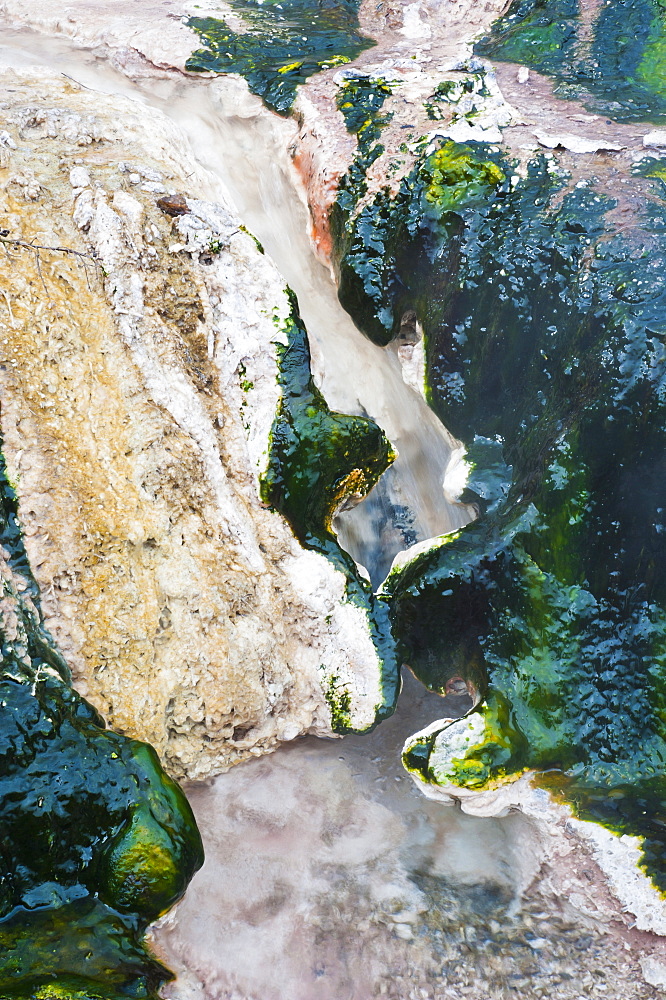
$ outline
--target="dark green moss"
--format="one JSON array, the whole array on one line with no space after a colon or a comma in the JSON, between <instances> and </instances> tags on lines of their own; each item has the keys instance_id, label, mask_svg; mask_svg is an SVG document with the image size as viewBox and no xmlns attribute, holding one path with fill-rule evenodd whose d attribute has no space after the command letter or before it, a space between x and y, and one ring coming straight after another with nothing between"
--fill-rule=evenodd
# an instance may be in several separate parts
<instances>
[{"instance_id":1,"label":"dark green moss","mask_svg":"<svg viewBox=\"0 0 666 1000\"><path fill-rule=\"evenodd\" d=\"M351 716L352 698L350 691L342 685L337 677L330 677L326 689L325 694L331 713L331 725L334 732L353 732Z\"/></svg>"},{"instance_id":2,"label":"dark green moss","mask_svg":"<svg viewBox=\"0 0 666 1000\"><path fill-rule=\"evenodd\" d=\"M336 103L344 118L347 131L357 136L359 150L367 152L380 135L382 129L390 120L392 116L379 114L386 99L392 92L391 86L381 80L369 77L356 76L347 80L338 92Z\"/></svg>"},{"instance_id":3,"label":"dark green moss","mask_svg":"<svg viewBox=\"0 0 666 1000\"><path fill-rule=\"evenodd\" d=\"M292 297L292 312L283 328L288 344L278 346L279 378L283 393L272 431L270 463L261 483L262 498L285 515L302 543L325 552L336 543L331 523L336 510L351 499L359 499L367 494L393 460L394 454L388 441L378 425L366 417L345 415L331 411L312 380L307 335L298 312L296 301Z\"/></svg>"},{"instance_id":4,"label":"dark green moss","mask_svg":"<svg viewBox=\"0 0 666 1000\"><path fill-rule=\"evenodd\" d=\"M666 113L666 3L662 0L614 0L601 6L591 25L582 19L578 0L515 0L506 15L496 23L490 35L477 45L476 51L496 59L522 63L554 78L559 84L557 91L561 96L583 99L588 107L618 120L662 122Z\"/></svg>"},{"instance_id":5,"label":"dark green moss","mask_svg":"<svg viewBox=\"0 0 666 1000\"><path fill-rule=\"evenodd\" d=\"M474 787L533 768L583 814L622 832L644 835L647 869L666 888L666 829L660 817L666 806L666 528L666 213L661 164L653 161L639 171L654 182L649 194L644 177L626 180L645 206L633 229L614 230L613 199L594 183L568 187L543 157L532 162L525 178L507 182L515 167L479 144L476 152L448 143L417 166L392 203L384 193L351 221L350 251L359 255L365 275L389 248L390 260L373 283L359 286L360 322L367 330L369 315L389 334L401 312L413 308L424 330L429 399L449 429L464 442L473 471L464 500L477 506L479 519L389 578L385 586L400 655L427 686L441 693L452 676L471 680L484 696L485 737L457 762L453 780ZM428 777L427 747L407 764ZM372 219L379 219L377 246L364 237Z\"/></svg>"},{"instance_id":6,"label":"dark green moss","mask_svg":"<svg viewBox=\"0 0 666 1000\"><path fill-rule=\"evenodd\" d=\"M320 70L348 62L376 43L360 34L357 13L360 0L235 0L228 0L234 13L242 18L247 30L237 34L223 21L213 18L191 18L187 24L199 34L206 47L192 54L186 65L190 71L212 71L220 73L238 73L245 77L251 90L260 96L271 109L283 115L289 114L298 86Z\"/></svg>"},{"instance_id":7,"label":"dark green moss","mask_svg":"<svg viewBox=\"0 0 666 1000\"><path fill-rule=\"evenodd\" d=\"M356 176L358 172L367 170L368 161L362 158L355 164L348 181L343 184L331 217L331 224L335 247L335 261L339 276L339 299L358 326L375 343L385 345L397 334L406 305L406 289L402 279L403 261L420 252L422 220L457 225L459 217L454 214L458 207L483 205L492 190L505 182L504 172L490 156L478 156L470 147L450 142L423 158L402 185L396 199L380 195L356 213L356 206L365 189L363 179Z\"/></svg>"},{"instance_id":8,"label":"dark green moss","mask_svg":"<svg viewBox=\"0 0 666 1000\"><path fill-rule=\"evenodd\" d=\"M41 623L18 524L16 498L0 462L0 541L13 577L6 570L2 579L0 706L0 995L10 997L74 998L153 997L169 973L147 953L140 940L147 924L169 908L181 895L202 860L202 846L190 808L180 788L164 774L151 747L107 731L98 713L71 688L68 668Z\"/></svg>"},{"instance_id":9,"label":"dark green moss","mask_svg":"<svg viewBox=\"0 0 666 1000\"><path fill-rule=\"evenodd\" d=\"M296 299L292 295L290 315L281 329L287 344L278 343L279 374L282 396L272 429L269 464L261 482L262 499L285 516L302 544L323 554L346 575L347 599L362 608L367 614L374 641L382 664L382 696L377 708L376 723L392 713L397 696L399 675L386 607L374 597L369 584L360 577L353 561L340 547L332 528L332 518L341 505L360 499L370 491L394 457L390 444L379 427L369 418L332 412L312 380L307 335L299 314ZM350 731L348 723L350 705L338 691L329 701L337 732Z\"/></svg>"}]
</instances>

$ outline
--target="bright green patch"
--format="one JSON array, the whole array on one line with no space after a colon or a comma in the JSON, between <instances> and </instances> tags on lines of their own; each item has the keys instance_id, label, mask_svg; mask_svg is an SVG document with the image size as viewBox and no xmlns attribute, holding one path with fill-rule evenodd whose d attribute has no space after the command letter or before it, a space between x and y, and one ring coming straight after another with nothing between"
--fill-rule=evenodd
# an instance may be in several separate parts
<instances>
[{"instance_id":1,"label":"bright green patch","mask_svg":"<svg viewBox=\"0 0 666 1000\"><path fill-rule=\"evenodd\" d=\"M457 209L459 205L469 205L476 200L485 201L493 188L502 184L506 179L503 170L493 161L480 159L470 147L449 142L426 158L419 172L419 183L423 184L423 198L439 217Z\"/></svg>"},{"instance_id":2,"label":"bright green patch","mask_svg":"<svg viewBox=\"0 0 666 1000\"><path fill-rule=\"evenodd\" d=\"M666 115L666 4L661 0L624 0L603 4L594 13L592 21L582 17L576 0L515 0L504 17L495 24L491 33L477 45L476 51L491 58L524 64L556 79L558 95L582 100L589 108L618 120L661 122Z\"/></svg>"},{"instance_id":3,"label":"bright green patch","mask_svg":"<svg viewBox=\"0 0 666 1000\"><path fill-rule=\"evenodd\" d=\"M335 676L328 679L324 693L331 712L331 726L334 732L343 733L353 731L351 714L352 704L352 696L350 691L340 683L339 678Z\"/></svg>"}]
</instances>

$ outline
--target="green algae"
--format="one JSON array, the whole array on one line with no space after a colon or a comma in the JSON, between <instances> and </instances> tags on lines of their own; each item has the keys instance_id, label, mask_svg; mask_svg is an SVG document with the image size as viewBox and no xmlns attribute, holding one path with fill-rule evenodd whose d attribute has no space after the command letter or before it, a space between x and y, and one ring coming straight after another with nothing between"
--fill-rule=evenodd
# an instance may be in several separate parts
<instances>
[{"instance_id":1,"label":"green algae","mask_svg":"<svg viewBox=\"0 0 666 1000\"><path fill-rule=\"evenodd\" d=\"M197 72L237 73L245 77L252 92L260 96L268 107L280 114L288 115L294 100L297 87L314 74L326 69L349 62L375 43L359 32L358 15L359 0L230 0L229 4L234 14L242 19L244 30L236 32L224 21L210 17L189 19L188 25L199 34L206 47L194 53L187 61L186 69Z\"/></svg>"},{"instance_id":2,"label":"green algae","mask_svg":"<svg viewBox=\"0 0 666 1000\"><path fill-rule=\"evenodd\" d=\"M98 712L73 690L68 667L41 623L37 589L30 575L17 517L17 499L0 462L0 539L8 571L1 580L0 635L3 644L0 680L0 951L0 995L5 997L73 1000L77 998L156 997L158 986L171 974L147 952L141 940L147 924L167 910L182 894L202 860L202 846L191 810L181 790L162 770L152 747L107 731Z\"/></svg>"},{"instance_id":3,"label":"green algae","mask_svg":"<svg viewBox=\"0 0 666 1000\"><path fill-rule=\"evenodd\" d=\"M389 442L377 424L365 417L332 412L312 380L307 335L299 315L296 300L292 297L292 311L281 331L286 335L286 345L278 344L279 382L282 394L271 435L270 461L261 483L262 499L287 517L296 535L303 544L327 553L332 545L337 546L331 520L338 508L351 499L360 499L368 493L395 457Z\"/></svg>"},{"instance_id":4,"label":"green algae","mask_svg":"<svg viewBox=\"0 0 666 1000\"><path fill-rule=\"evenodd\" d=\"M347 130L356 136L359 150L367 152L380 136L382 128L391 121L392 115L380 113L385 100L394 92L392 86L381 79L356 75L347 79L338 92L336 99L337 108L343 115Z\"/></svg>"},{"instance_id":5,"label":"green algae","mask_svg":"<svg viewBox=\"0 0 666 1000\"><path fill-rule=\"evenodd\" d=\"M401 276L402 260L421 253L418 232L422 219L457 225L456 208L464 206L483 205L494 188L506 181L503 171L490 156L478 157L471 147L450 142L420 159L414 170L403 182L395 200L381 195L355 212L356 204L365 191L362 179L343 185L331 216L335 261L338 273L340 302L353 317L359 329L377 344L387 345L399 331L401 317L408 307L405 287ZM355 165L357 170L367 169L368 157Z\"/></svg>"},{"instance_id":6,"label":"green algae","mask_svg":"<svg viewBox=\"0 0 666 1000\"><path fill-rule=\"evenodd\" d=\"M366 417L343 414L331 411L312 379L307 334L299 314L295 296L290 292L291 311L285 322L278 322L281 336L276 343L281 397L272 427L268 467L262 476L260 486L262 500L286 517L299 541L306 547L324 554L346 577L346 599L364 611L382 667L381 696L377 706L375 724L393 712L397 696L399 675L386 606L376 599L368 582L361 577L352 559L340 548L332 526L333 517L341 506L358 501L370 491L395 456L390 444L378 425ZM334 676L327 681L326 691L336 732L354 732L349 721L351 701Z\"/></svg>"},{"instance_id":7,"label":"green algae","mask_svg":"<svg viewBox=\"0 0 666 1000\"><path fill-rule=\"evenodd\" d=\"M352 703L352 694L336 676L329 676L326 683L325 696L331 712L331 725L334 732L343 733L349 733L354 731L351 717Z\"/></svg>"},{"instance_id":8,"label":"green algae","mask_svg":"<svg viewBox=\"0 0 666 1000\"><path fill-rule=\"evenodd\" d=\"M602 5L590 23L583 17L577 0L515 0L504 17L494 24L491 34L475 46L477 52L495 59L521 63L557 80L556 94L582 100L587 107L617 120L663 122L666 110L666 4L661 0L616 0Z\"/></svg>"},{"instance_id":9,"label":"green algae","mask_svg":"<svg viewBox=\"0 0 666 1000\"><path fill-rule=\"evenodd\" d=\"M384 191L349 220L338 246L340 273L375 274L375 282L359 282L354 320L369 336L390 339L402 312L413 308L424 330L429 401L451 432L465 443L472 474L462 500L477 506L478 521L425 547L386 579L382 595L389 606L400 657L430 689L443 693L450 678L463 677L479 689L484 703L469 716L470 745L442 759L447 731L417 737L406 750L405 765L426 780L480 789L532 769L579 813L619 832L642 836L645 868L666 889L666 672L666 211L661 162L649 161L636 169L643 207L633 229L613 227L614 200L592 181L571 185L544 156L531 161L524 177L489 146L428 148L393 200ZM653 190L646 196L644 178L652 178Z\"/></svg>"}]
</instances>

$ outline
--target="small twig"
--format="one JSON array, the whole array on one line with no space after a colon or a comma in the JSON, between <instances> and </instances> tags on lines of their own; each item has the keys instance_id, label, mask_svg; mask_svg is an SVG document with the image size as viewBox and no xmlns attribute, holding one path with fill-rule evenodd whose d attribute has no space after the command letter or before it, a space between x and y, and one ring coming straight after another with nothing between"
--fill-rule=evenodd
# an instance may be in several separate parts
<instances>
[{"instance_id":1,"label":"small twig","mask_svg":"<svg viewBox=\"0 0 666 1000\"><path fill-rule=\"evenodd\" d=\"M18 324L14 316L11 306L10 300L6 291L2 289L2 294L6 302L9 313L11 320L12 328L16 328Z\"/></svg>"},{"instance_id":2,"label":"small twig","mask_svg":"<svg viewBox=\"0 0 666 1000\"><path fill-rule=\"evenodd\" d=\"M39 251L35 249L35 260L37 271L45 293L48 297L48 291L43 275L41 268L41 263Z\"/></svg>"},{"instance_id":3,"label":"small twig","mask_svg":"<svg viewBox=\"0 0 666 1000\"><path fill-rule=\"evenodd\" d=\"M30 250L34 252L39 276L45 291L47 291L41 268L39 252L44 251L62 253L79 258L84 267L88 287L90 290L90 283L87 268L87 261L91 260L96 267L100 266L95 253L78 251L70 247L52 246L37 244L34 240L28 241L9 237L8 232L0 230L0 245L4 246L7 253L9 248Z\"/></svg>"},{"instance_id":4,"label":"small twig","mask_svg":"<svg viewBox=\"0 0 666 1000\"><path fill-rule=\"evenodd\" d=\"M94 255L88 252L77 251L72 248L40 245L32 241L27 241L8 237L4 235L0 235L0 243L9 246L37 251L41 250L43 251L60 252L95 261Z\"/></svg>"}]
</instances>

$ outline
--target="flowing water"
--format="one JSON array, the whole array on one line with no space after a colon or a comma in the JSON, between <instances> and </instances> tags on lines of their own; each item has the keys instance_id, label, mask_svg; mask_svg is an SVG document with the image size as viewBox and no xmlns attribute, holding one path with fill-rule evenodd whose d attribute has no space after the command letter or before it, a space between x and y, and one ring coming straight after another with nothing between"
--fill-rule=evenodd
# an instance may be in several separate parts
<instances>
[{"instance_id":1,"label":"flowing water","mask_svg":"<svg viewBox=\"0 0 666 1000\"><path fill-rule=\"evenodd\" d=\"M41 61L88 87L110 93L120 93L159 107L186 132L201 164L210 172L209 198L230 198L247 227L256 235L298 297L300 309L310 337L315 377L332 410L370 416L383 428L399 455L366 502L340 514L336 522L341 543L368 572L377 586L385 576L396 553L418 541L454 530L470 520L472 512L454 500L460 487L461 449L417 392L405 384L397 355L363 338L337 300L336 288L326 268L317 260L309 243L307 209L297 194L297 178L289 160L288 143L293 134L292 124L262 111L260 101L240 87L217 87L193 77L142 78L133 84L92 52L75 48L66 42L17 31L3 31L0 61L26 66Z\"/></svg>"},{"instance_id":2,"label":"flowing water","mask_svg":"<svg viewBox=\"0 0 666 1000\"><path fill-rule=\"evenodd\" d=\"M501 819L478 819L424 797L401 767L398 749L415 727L442 711L442 702L407 674L399 712L368 736L350 736L341 741L301 739L260 761L240 766L210 783L187 789L205 843L207 860L190 885L185 898L155 931L155 944L169 966L183 975L165 994L176 1000L363 1000L379 995L398 1000L446 1000L465 997L486 1000L509 996L575 998L598 977L578 974L584 959L599 968L599 938L532 882L543 862L543 845L533 823L518 812Z\"/></svg>"}]
</instances>

